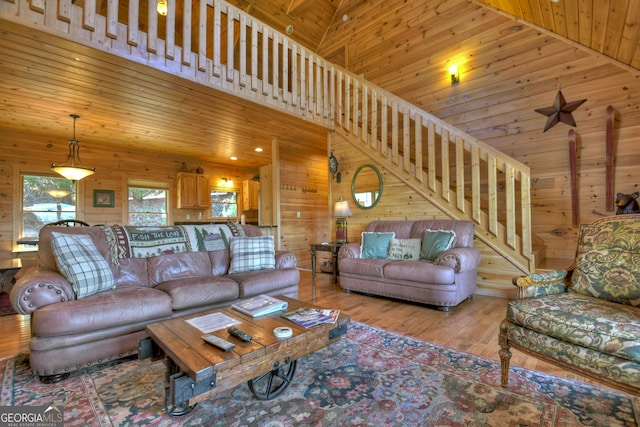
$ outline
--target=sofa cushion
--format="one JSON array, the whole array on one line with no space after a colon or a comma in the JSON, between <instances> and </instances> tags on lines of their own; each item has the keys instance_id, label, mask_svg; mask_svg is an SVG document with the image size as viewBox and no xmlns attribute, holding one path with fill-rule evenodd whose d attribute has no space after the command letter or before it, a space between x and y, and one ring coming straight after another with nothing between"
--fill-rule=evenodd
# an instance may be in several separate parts
<instances>
[{"instance_id":1,"label":"sofa cushion","mask_svg":"<svg viewBox=\"0 0 640 427\"><path fill-rule=\"evenodd\" d=\"M211 264L212 270L211 272L213 276L219 276L226 275L228 271L229 267L229 252L228 248L223 250L209 251L209 256Z\"/></svg>"},{"instance_id":2,"label":"sofa cushion","mask_svg":"<svg viewBox=\"0 0 640 427\"><path fill-rule=\"evenodd\" d=\"M239 288L236 282L226 277L201 277L199 278L182 279L166 281L156 286L155 289L160 290L168 294L171 298L173 310L177 310L235 300L239 297Z\"/></svg>"},{"instance_id":3,"label":"sofa cushion","mask_svg":"<svg viewBox=\"0 0 640 427\"><path fill-rule=\"evenodd\" d=\"M343 258L339 260L339 269L341 273L350 273L363 276L384 277L384 266L393 262L386 259L349 258Z\"/></svg>"},{"instance_id":4,"label":"sofa cushion","mask_svg":"<svg viewBox=\"0 0 640 427\"><path fill-rule=\"evenodd\" d=\"M58 268L65 277L72 285L78 299L111 289L115 288L115 281L114 276L108 263L98 251L90 236L81 234L66 234L54 232L51 240L52 248Z\"/></svg>"},{"instance_id":5,"label":"sofa cushion","mask_svg":"<svg viewBox=\"0 0 640 427\"><path fill-rule=\"evenodd\" d=\"M254 271L234 274L227 277L238 283L239 289L239 298L245 298L255 296L261 294L272 294L281 289L285 289L292 286L297 286L300 278L300 272L293 267L288 269L280 269L269 271L267 280L265 280L264 272L258 271Z\"/></svg>"},{"instance_id":6,"label":"sofa cushion","mask_svg":"<svg viewBox=\"0 0 640 427\"><path fill-rule=\"evenodd\" d=\"M37 310L32 315L31 329L33 335L41 337L48 336L52 337L76 334L86 334L92 331L100 331L111 328L143 322L156 321L171 316L171 298L165 293L152 288L140 287L124 287L90 296L83 299L48 305Z\"/></svg>"},{"instance_id":7,"label":"sofa cushion","mask_svg":"<svg viewBox=\"0 0 640 427\"><path fill-rule=\"evenodd\" d=\"M456 235L455 231L449 230L425 230L422 242L420 256L421 260L434 261L439 254L452 247Z\"/></svg>"},{"instance_id":8,"label":"sofa cushion","mask_svg":"<svg viewBox=\"0 0 640 427\"><path fill-rule=\"evenodd\" d=\"M275 257L274 240L273 236L255 236L253 237L235 237L231 239L230 246L230 263L229 274L251 271L275 268Z\"/></svg>"},{"instance_id":9,"label":"sofa cushion","mask_svg":"<svg viewBox=\"0 0 640 427\"><path fill-rule=\"evenodd\" d=\"M362 232L361 237L361 252L360 254L361 258L370 258L385 259L387 258L391 239L395 237L395 232Z\"/></svg>"},{"instance_id":10,"label":"sofa cushion","mask_svg":"<svg viewBox=\"0 0 640 427\"><path fill-rule=\"evenodd\" d=\"M399 280L405 280L433 284L449 285L455 283L455 272L451 267L437 265L426 261L398 261L387 263L384 267L384 276L386 279Z\"/></svg>"},{"instance_id":11,"label":"sofa cushion","mask_svg":"<svg viewBox=\"0 0 640 427\"><path fill-rule=\"evenodd\" d=\"M573 275L570 291L628 305L640 306L640 238L640 221L625 221L621 220L594 225L585 225L581 227L577 250L576 265Z\"/></svg>"},{"instance_id":12,"label":"sofa cushion","mask_svg":"<svg viewBox=\"0 0 640 427\"><path fill-rule=\"evenodd\" d=\"M208 252L181 252L183 253L168 254L147 258L149 277L151 284L155 286L166 281L203 277L211 277L212 273L212 268Z\"/></svg>"},{"instance_id":13,"label":"sofa cushion","mask_svg":"<svg viewBox=\"0 0 640 427\"><path fill-rule=\"evenodd\" d=\"M399 239L391 238L388 255L388 259L393 260L419 260L420 256L421 243L420 239Z\"/></svg>"},{"instance_id":14,"label":"sofa cushion","mask_svg":"<svg viewBox=\"0 0 640 427\"><path fill-rule=\"evenodd\" d=\"M118 266L112 266L112 269L117 287L122 286L139 286L150 287L149 277L148 273L147 262L146 258L125 258L119 260Z\"/></svg>"},{"instance_id":15,"label":"sofa cushion","mask_svg":"<svg viewBox=\"0 0 640 427\"><path fill-rule=\"evenodd\" d=\"M518 300L509 303L507 317L510 322L563 341L640 363L640 308L615 303L576 293L566 293L530 299Z\"/></svg>"}]
</instances>

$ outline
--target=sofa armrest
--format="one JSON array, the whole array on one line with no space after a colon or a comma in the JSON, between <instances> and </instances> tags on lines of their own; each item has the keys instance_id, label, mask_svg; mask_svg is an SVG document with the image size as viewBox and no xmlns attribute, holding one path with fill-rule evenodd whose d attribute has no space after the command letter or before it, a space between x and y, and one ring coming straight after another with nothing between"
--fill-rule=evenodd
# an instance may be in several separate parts
<instances>
[{"instance_id":1,"label":"sofa armrest","mask_svg":"<svg viewBox=\"0 0 640 427\"><path fill-rule=\"evenodd\" d=\"M338 259L349 258L360 258L360 243L348 243L341 246L338 253Z\"/></svg>"},{"instance_id":2,"label":"sofa armrest","mask_svg":"<svg viewBox=\"0 0 640 427\"><path fill-rule=\"evenodd\" d=\"M25 315L31 314L39 308L51 304L76 299L72 286L60 273L49 269L33 267L26 270L24 274L18 279L11 291L10 298L11 304L14 310L19 313Z\"/></svg>"},{"instance_id":3,"label":"sofa armrest","mask_svg":"<svg viewBox=\"0 0 640 427\"><path fill-rule=\"evenodd\" d=\"M292 252L288 251L276 251L275 269L279 269L296 268L297 264L297 257Z\"/></svg>"},{"instance_id":4,"label":"sofa armrest","mask_svg":"<svg viewBox=\"0 0 640 427\"><path fill-rule=\"evenodd\" d=\"M459 248L453 248L445 251L438 255L435 261L435 265L441 265L450 267L454 269L456 273L460 273L472 270L478 267L481 257L480 252L477 248L469 247L461 247Z\"/></svg>"},{"instance_id":5,"label":"sofa armrest","mask_svg":"<svg viewBox=\"0 0 640 427\"><path fill-rule=\"evenodd\" d=\"M518 287L517 294L518 299L524 299L538 297L548 295L564 293L566 291L568 274L570 270L566 270L558 269L533 273L527 276L514 277L512 281L514 285Z\"/></svg>"}]
</instances>

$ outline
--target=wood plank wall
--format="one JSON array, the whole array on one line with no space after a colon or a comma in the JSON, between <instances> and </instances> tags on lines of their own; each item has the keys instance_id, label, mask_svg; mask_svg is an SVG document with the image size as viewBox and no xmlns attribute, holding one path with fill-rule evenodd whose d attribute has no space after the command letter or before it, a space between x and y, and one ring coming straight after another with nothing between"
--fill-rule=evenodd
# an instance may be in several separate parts
<instances>
[{"instance_id":1,"label":"wood plank wall","mask_svg":"<svg viewBox=\"0 0 640 427\"><path fill-rule=\"evenodd\" d=\"M176 198L175 183L176 173L182 166L183 162L192 170L202 165L206 174L210 176L212 185L216 186L221 178L233 179L233 190L238 191L241 205L242 179L251 179L259 170L242 170L199 161L186 157L169 157L161 153L153 153L130 149L124 151L108 150L108 143L104 140L104 144L88 143L82 145L82 160L85 165L96 167L96 173L79 182L81 198L78 218L90 224L126 224L126 200L128 179L135 179L163 183L169 186L171 202L170 222L185 221L188 213L191 221L198 221L198 210L186 209L175 209ZM0 255L2 259L18 256L24 259L26 265L30 265L36 254L30 253L12 254L15 245L14 226L14 205L19 206L20 184L19 172L24 171L35 173L48 173L50 162L60 162L66 157L67 149L63 142L32 134L12 133L4 133L0 145L3 154L0 163ZM93 208L93 189L107 189L115 191L115 208ZM210 211L203 210L203 220L210 220Z\"/></svg>"},{"instance_id":2,"label":"wood plank wall","mask_svg":"<svg viewBox=\"0 0 640 427\"><path fill-rule=\"evenodd\" d=\"M608 104L616 109L614 176L615 192L632 193L639 190L640 180L637 164L640 157L640 74L614 64L604 57L579 48L544 31L514 20L466 0L449 0L445 2L408 2L401 0L375 0L368 2L343 2L336 15L347 15L349 20L333 22L318 52L373 82L459 128L530 167L532 176L532 227L537 239L545 243L547 258L573 259L578 228L572 225L571 194L568 148L568 132L572 127L561 123L543 133L547 118L533 110L553 105L559 87L568 102L583 99L588 100L573 113L577 125L579 206L580 222L586 223L615 212L605 210L605 115ZM458 64L461 82L455 86L450 85L448 66L454 62ZM340 153L349 157L351 151Z\"/></svg>"},{"instance_id":3,"label":"wood plank wall","mask_svg":"<svg viewBox=\"0 0 640 427\"><path fill-rule=\"evenodd\" d=\"M309 244L335 240L332 234L330 212L328 206L329 192L327 154L311 152L305 148L304 141L294 145L281 146L280 157L280 213L281 249L290 250L296 254L299 268L310 269L311 265Z\"/></svg>"}]
</instances>

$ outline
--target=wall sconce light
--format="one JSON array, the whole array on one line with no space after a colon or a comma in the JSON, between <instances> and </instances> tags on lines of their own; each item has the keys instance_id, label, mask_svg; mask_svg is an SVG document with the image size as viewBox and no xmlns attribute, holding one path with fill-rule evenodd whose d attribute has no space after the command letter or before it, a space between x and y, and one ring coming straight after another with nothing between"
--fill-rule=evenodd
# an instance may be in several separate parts
<instances>
[{"instance_id":1,"label":"wall sconce light","mask_svg":"<svg viewBox=\"0 0 640 427\"><path fill-rule=\"evenodd\" d=\"M158 0L157 5L157 10L158 14L163 15L161 16L166 16L168 12L168 0Z\"/></svg>"},{"instance_id":2,"label":"wall sconce light","mask_svg":"<svg viewBox=\"0 0 640 427\"><path fill-rule=\"evenodd\" d=\"M451 85L454 86L460 83L460 78L458 70L458 65L454 64L449 67L449 72L451 79Z\"/></svg>"},{"instance_id":3,"label":"wall sconce light","mask_svg":"<svg viewBox=\"0 0 640 427\"><path fill-rule=\"evenodd\" d=\"M67 159L61 164L57 165L53 163L51 165L51 169L65 178L69 180L80 180L95 173L95 168L83 167L79 157L80 141L76 140L75 133L75 122L80 116L73 114L69 116L73 118L73 138L68 141L69 147L69 153ZM65 163L70 162L70 165Z\"/></svg>"},{"instance_id":4,"label":"wall sconce light","mask_svg":"<svg viewBox=\"0 0 640 427\"><path fill-rule=\"evenodd\" d=\"M333 155L333 149L330 153L329 162L329 171L330 171L332 175L332 179L336 179L337 183L341 183L341 174L338 170L338 164L337 158Z\"/></svg>"},{"instance_id":5,"label":"wall sconce light","mask_svg":"<svg viewBox=\"0 0 640 427\"><path fill-rule=\"evenodd\" d=\"M223 187L230 188L233 186L233 182L231 179L223 178L222 178L219 183L219 185Z\"/></svg>"},{"instance_id":6,"label":"wall sconce light","mask_svg":"<svg viewBox=\"0 0 640 427\"><path fill-rule=\"evenodd\" d=\"M336 242L346 243L348 242L347 223L347 219L345 218L352 216L349 205L347 200L342 200L341 197L339 201L335 202L333 212L333 216L337 217L336 224Z\"/></svg>"}]
</instances>

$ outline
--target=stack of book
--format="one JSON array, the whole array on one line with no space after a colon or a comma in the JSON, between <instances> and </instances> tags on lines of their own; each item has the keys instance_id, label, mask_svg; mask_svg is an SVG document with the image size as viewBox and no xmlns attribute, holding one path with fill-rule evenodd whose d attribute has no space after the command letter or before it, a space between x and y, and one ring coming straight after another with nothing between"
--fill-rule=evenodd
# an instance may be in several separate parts
<instances>
[{"instance_id":1,"label":"stack of book","mask_svg":"<svg viewBox=\"0 0 640 427\"><path fill-rule=\"evenodd\" d=\"M255 317L261 316L279 311L286 310L288 306L287 302L275 298L267 295L260 295L232 304L231 307L245 314Z\"/></svg>"},{"instance_id":2,"label":"stack of book","mask_svg":"<svg viewBox=\"0 0 640 427\"><path fill-rule=\"evenodd\" d=\"M283 313L281 316L305 328L309 328L321 324L329 323L330 324L335 324L340 314L340 310L334 309L323 309L303 307L289 312Z\"/></svg>"}]
</instances>

